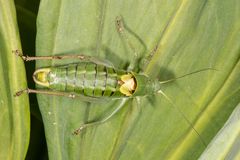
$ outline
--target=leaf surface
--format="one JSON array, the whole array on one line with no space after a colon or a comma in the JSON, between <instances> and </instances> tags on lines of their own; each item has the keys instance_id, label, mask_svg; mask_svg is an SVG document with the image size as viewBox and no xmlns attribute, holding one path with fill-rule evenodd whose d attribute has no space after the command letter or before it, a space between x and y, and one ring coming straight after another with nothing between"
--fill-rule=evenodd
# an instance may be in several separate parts
<instances>
[{"instance_id":1,"label":"leaf surface","mask_svg":"<svg viewBox=\"0 0 240 160\"><path fill-rule=\"evenodd\" d=\"M84 1L74 0L70 1L64 0L42 0L40 6L37 27L37 55L81 54L94 56L111 61L116 68L125 69L127 65L133 63L134 52L139 53L140 57L144 57L155 51L155 53L147 65L134 64L144 68L143 72L154 79L166 80L206 68L213 68L218 71L211 70L194 74L167 84L162 84L162 91L169 97L170 101L160 94L140 98L140 103L135 99L130 99L125 102L123 109L116 114L110 121L96 127L88 128L79 136L73 136L72 132L83 123L99 119L122 104L121 100L116 101L85 103L78 99L38 95L38 99L44 123L50 159L160 159L195 159L199 157L213 137L222 126L234 108L239 102L239 81L240 33L239 10L240 4L237 0L221 1L197 1L185 0L179 1L175 0L169 1L160 0L146 1L127 0L119 1ZM37 62L37 67L41 67L74 62L73 60L65 61L54 60ZM123 19L126 37L121 37L117 31L115 21L120 15Z\"/></svg>"},{"instance_id":2,"label":"leaf surface","mask_svg":"<svg viewBox=\"0 0 240 160\"><path fill-rule=\"evenodd\" d=\"M0 141L1 141L0 148L0 159L24 159L27 152L30 134L30 117L28 97L26 94L19 97L14 97L14 94L18 91L26 88L26 77L25 73L24 64L21 59L11 52L12 50L21 49L21 47L18 30L16 19L15 7L13 1L11 0L8 1L0 0L0 76L0 118L0 128L1 132Z\"/></svg>"}]
</instances>

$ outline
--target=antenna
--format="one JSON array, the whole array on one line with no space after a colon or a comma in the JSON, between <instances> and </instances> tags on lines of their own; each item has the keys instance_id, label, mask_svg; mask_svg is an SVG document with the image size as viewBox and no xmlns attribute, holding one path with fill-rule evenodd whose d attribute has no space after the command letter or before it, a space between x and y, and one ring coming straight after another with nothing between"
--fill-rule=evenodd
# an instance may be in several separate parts
<instances>
[{"instance_id":1,"label":"antenna","mask_svg":"<svg viewBox=\"0 0 240 160\"><path fill-rule=\"evenodd\" d=\"M205 71L209 70L213 70L218 71L217 69L211 68L205 68L200 70L194 71L192 72L178 77L163 81L158 82L161 84L163 84L168 83L174 81L178 79L180 79L193 74Z\"/></svg>"},{"instance_id":2,"label":"antenna","mask_svg":"<svg viewBox=\"0 0 240 160\"><path fill-rule=\"evenodd\" d=\"M207 145L203 139L200 135L198 131L195 129L193 125L188 119L185 115L180 109L181 108L178 108L166 94L161 90L159 90L158 93L162 94L172 105L173 106L176 108L186 121L189 125L189 126L193 127L192 128L199 137L200 141L204 144L205 147L207 147Z\"/></svg>"}]
</instances>

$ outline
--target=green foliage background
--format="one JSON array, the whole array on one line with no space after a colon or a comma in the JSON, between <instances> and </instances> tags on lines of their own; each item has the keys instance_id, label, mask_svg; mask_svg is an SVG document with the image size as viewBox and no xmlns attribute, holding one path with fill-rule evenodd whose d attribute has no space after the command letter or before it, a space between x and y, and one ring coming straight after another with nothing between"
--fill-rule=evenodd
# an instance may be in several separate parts
<instances>
[{"instance_id":1,"label":"green foliage background","mask_svg":"<svg viewBox=\"0 0 240 160\"><path fill-rule=\"evenodd\" d=\"M28 150L27 159L45 158L54 159L169 159L197 159L209 143L223 125L240 100L240 66L239 62L240 54L240 2L236 0L215 0L211 1L173 0L169 1L161 0L145 1L127 0L117 1L97 0L93 1L65 0L42 0L39 7L39 1L15 0L15 7L12 0L6 1L0 0L0 71L1 75L0 80L1 138L1 158L7 159L24 159ZM104 58L110 61L118 68L125 69L133 61L133 52L119 35L115 26L115 22L117 15L123 17L126 33L138 53L143 57L149 54L157 47L156 52L148 65L135 64L144 69L143 72L153 78L165 80L183 75L204 68L211 67L219 70L198 73L162 86L162 91L172 100L172 104L161 95L140 98L139 106L134 99L128 100L122 110L108 122L102 125L88 129L79 136L73 136L72 132L84 122L97 120L121 104L121 100L98 103L85 103L78 99L72 99L39 95L36 97L30 94L31 116L31 135L30 146L28 147L30 127L29 120L29 105L27 96L13 97L15 92L27 86L23 63L19 57L14 56L12 50L21 48L18 33L19 26L24 54L33 55L36 46L36 55L75 54L84 54ZM26 67L29 87L34 87L31 77L32 73L35 68L34 63L27 63ZM36 68L71 62L69 61L53 61L41 62L37 61ZM46 136L47 150L42 142L44 132ZM15 9L17 13L18 25L17 27ZM189 125L189 120L193 127ZM199 136L194 129L201 135Z\"/></svg>"}]
</instances>

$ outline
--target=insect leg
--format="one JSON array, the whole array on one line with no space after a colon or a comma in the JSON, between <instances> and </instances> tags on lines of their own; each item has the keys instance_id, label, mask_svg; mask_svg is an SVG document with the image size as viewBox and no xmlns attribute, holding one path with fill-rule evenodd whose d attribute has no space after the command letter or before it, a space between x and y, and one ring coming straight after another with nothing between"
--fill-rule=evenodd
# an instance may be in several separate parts
<instances>
[{"instance_id":1,"label":"insect leg","mask_svg":"<svg viewBox=\"0 0 240 160\"><path fill-rule=\"evenodd\" d=\"M152 51L144 57L143 57L140 62L141 66L140 64L141 68L140 68L142 72L147 66L156 52L158 48L158 45L156 45Z\"/></svg>"},{"instance_id":2,"label":"insect leg","mask_svg":"<svg viewBox=\"0 0 240 160\"><path fill-rule=\"evenodd\" d=\"M51 60L55 59L59 60L62 59L74 59L87 60L92 58L90 56L80 55L61 55L45 56L33 56L31 57L26 55L25 57L20 50L13 50L12 52L16 54L16 55L20 57L25 61L43 60Z\"/></svg>"},{"instance_id":3,"label":"insect leg","mask_svg":"<svg viewBox=\"0 0 240 160\"><path fill-rule=\"evenodd\" d=\"M116 19L116 27L118 32L124 40L126 40L127 43L130 49L133 51L134 55L133 62L129 65L128 70L133 70L135 67L136 61L137 61L139 57L139 53L138 53L133 45L130 41L125 31L125 30L122 18L121 16L117 16Z\"/></svg>"},{"instance_id":4,"label":"insect leg","mask_svg":"<svg viewBox=\"0 0 240 160\"><path fill-rule=\"evenodd\" d=\"M20 50L13 50L12 52L16 54L16 55L20 57L25 61L43 60L53 60L70 59L78 59L82 61L88 61L93 62L97 64L104 65L110 67L114 67L114 65L110 62L107 60L94 57L90 56L74 54L72 55L61 55L45 56L33 56L31 57L26 55L26 56L23 55Z\"/></svg>"},{"instance_id":5,"label":"insect leg","mask_svg":"<svg viewBox=\"0 0 240 160\"><path fill-rule=\"evenodd\" d=\"M72 98L76 98L76 95L71 93L58 92L54 91L42 90L37 90L26 88L28 89L19 90L21 91L16 92L14 96L16 97L22 95L24 93L30 94L31 93L42 94L51 95L58 96L62 96Z\"/></svg>"},{"instance_id":6,"label":"insect leg","mask_svg":"<svg viewBox=\"0 0 240 160\"><path fill-rule=\"evenodd\" d=\"M107 121L117 113L125 104L127 100L128 99L122 99L120 103L116 109L108 115L102 119L98 121L91 122L89 123L83 124L77 129L72 133L75 135L81 134L80 133L80 132L88 127L90 127L105 123Z\"/></svg>"}]
</instances>

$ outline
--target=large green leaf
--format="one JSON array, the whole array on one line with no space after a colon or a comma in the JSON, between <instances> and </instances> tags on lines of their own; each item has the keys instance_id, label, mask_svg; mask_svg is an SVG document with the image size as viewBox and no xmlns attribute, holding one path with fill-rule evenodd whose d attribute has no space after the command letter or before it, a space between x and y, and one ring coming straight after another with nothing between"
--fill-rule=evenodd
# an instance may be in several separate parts
<instances>
[{"instance_id":1,"label":"large green leaf","mask_svg":"<svg viewBox=\"0 0 240 160\"><path fill-rule=\"evenodd\" d=\"M24 65L21 59L11 52L12 50L21 49L17 24L16 19L15 7L13 1L11 0L8 1L0 0L0 76L0 118L1 116L0 123L1 123L0 128L1 132L0 141L1 141L0 148L0 159L24 159L26 155L29 141L30 119L29 104L27 95L23 95L20 97L14 97L15 92L20 90L26 88L26 83Z\"/></svg>"},{"instance_id":2,"label":"large green leaf","mask_svg":"<svg viewBox=\"0 0 240 160\"><path fill-rule=\"evenodd\" d=\"M201 156L200 160L211 159L240 159L240 151L239 153L240 147L240 115L240 104L238 104L238 105L234 110L227 122L226 122L222 128L214 138L208 146L208 147Z\"/></svg>"},{"instance_id":3,"label":"large green leaf","mask_svg":"<svg viewBox=\"0 0 240 160\"><path fill-rule=\"evenodd\" d=\"M116 1L42 0L40 4L37 27L37 55L74 54L82 54L105 58L112 62L117 68L126 69L126 65L132 62L134 53L126 43L127 39L120 37L115 26L116 17L121 16L124 21L126 35L137 52L143 57L156 50L149 64L144 67L144 73L153 78L164 80L176 77L198 70L209 67L217 69L218 71L211 70L195 74L162 86L162 91L172 100L170 101L159 94L140 98L140 106L135 100L129 99L122 110L117 113L110 121L97 127L88 128L79 136L73 136L72 132L86 121L93 121L99 119L121 104L122 100L97 103L86 103L78 99L38 95L38 100L43 118L50 159L161 159L165 158L180 159L195 159L201 155L206 146L223 124L239 101L240 96L239 86L240 28L239 15L240 3L236 0L193 1L189 0L177 1L167 1L163 0L147 1L126 0ZM37 67L73 62L72 61L56 61L38 62Z\"/></svg>"}]
</instances>

